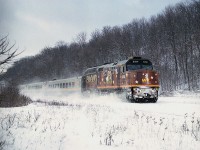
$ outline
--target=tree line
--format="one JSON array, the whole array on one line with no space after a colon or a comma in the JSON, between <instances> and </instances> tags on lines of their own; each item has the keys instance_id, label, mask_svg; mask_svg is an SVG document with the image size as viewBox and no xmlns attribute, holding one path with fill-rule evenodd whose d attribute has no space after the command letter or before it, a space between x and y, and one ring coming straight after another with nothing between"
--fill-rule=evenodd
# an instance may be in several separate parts
<instances>
[{"instance_id":1,"label":"tree line","mask_svg":"<svg viewBox=\"0 0 200 150\"><path fill-rule=\"evenodd\" d=\"M90 67L101 65L108 62L114 62L126 59L131 56L139 56L150 59L153 63L154 69L158 71L160 75L160 83L163 91L169 91L181 89L195 90L200 89L200 18L200 0L194 0L192 1L179 3L174 6L168 6L160 13L151 17L150 19L135 19L131 22L122 26L113 26L115 27L106 26L101 29L97 29L92 33L89 41L86 40L86 33L80 33L74 42L67 44L61 41L57 43L55 47L45 47L40 54L31 57L27 57L15 62L13 66L7 70L7 72L0 76L0 80L2 78L15 85L19 84L57 79L66 78L74 76L80 76L84 70Z\"/></svg>"}]
</instances>

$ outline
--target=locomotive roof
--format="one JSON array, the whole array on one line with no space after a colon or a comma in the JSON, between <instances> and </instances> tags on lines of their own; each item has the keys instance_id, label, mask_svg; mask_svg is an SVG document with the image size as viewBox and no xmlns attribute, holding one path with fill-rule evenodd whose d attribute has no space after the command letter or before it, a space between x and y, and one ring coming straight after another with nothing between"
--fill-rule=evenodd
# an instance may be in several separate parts
<instances>
[{"instance_id":1,"label":"locomotive roof","mask_svg":"<svg viewBox=\"0 0 200 150\"><path fill-rule=\"evenodd\" d=\"M124 60L113 63L111 63L99 66L96 68L107 68L111 67L120 66L126 64L128 61L133 60L149 60L144 58L138 57L134 57L132 58L131 58Z\"/></svg>"},{"instance_id":2,"label":"locomotive roof","mask_svg":"<svg viewBox=\"0 0 200 150\"><path fill-rule=\"evenodd\" d=\"M97 67L99 68L104 68L113 67L114 65L114 63L108 63L110 64L107 64L103 65Z\"/></svg>"},{"instance_id":3,"label":"locomotive roof","mask_svg":"<svg viewBox=\"0 0 200 150\"><path fill-rule=\"evenodd\" d=\"M73 81L79 79L81 79L81 77L77 76L79 77L73 77L65 79L57 79L50 81L45 81L51 83L61 82L64 81L62 82L67 81Z\"/></svg>"},{"instance_id":4,"label":"locomotive roof","mask_svg":"<svg viewBox=\"0 0 200 150\"><path fill-rule=\"evenodd\" d=\"M115 64L115 66L119 66L124 64L128 62L130 59L125 60L121 61L120 61Z\"/></svg>"},{"instance_id":5,"label":"locomotive roof","mask_svg":"<svg viewBox=\"0 0 200 150\"><path fill-rule=\"evenodd\" d=\"M124 60L113 63L110 63L99 66L94 67L90 68L87 69L84 74L87 73L94 72L98 70L96 69L103 68L109 68L123 65L127 63L128 61L133 60L149 60L144 58L138 57L134 57Z\"/></svg>"}]
</instances>

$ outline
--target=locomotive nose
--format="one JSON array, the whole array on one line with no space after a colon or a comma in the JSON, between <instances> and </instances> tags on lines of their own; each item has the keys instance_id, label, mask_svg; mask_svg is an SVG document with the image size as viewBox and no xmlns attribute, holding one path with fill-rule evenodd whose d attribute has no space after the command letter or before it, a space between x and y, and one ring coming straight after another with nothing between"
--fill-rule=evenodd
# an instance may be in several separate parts
<instances>
[{"instance_id":1,"label":"locomotive nose","mask_svg":"<svg viewBox=\"0 0 200 150\"><path fill-rule=\"evenodd\" d=\"M143 71L137 72L138 82L138 84L143 85L158 85L158 74L154 71L149 70L145 70Z\"/></svg>"}]
</instances>

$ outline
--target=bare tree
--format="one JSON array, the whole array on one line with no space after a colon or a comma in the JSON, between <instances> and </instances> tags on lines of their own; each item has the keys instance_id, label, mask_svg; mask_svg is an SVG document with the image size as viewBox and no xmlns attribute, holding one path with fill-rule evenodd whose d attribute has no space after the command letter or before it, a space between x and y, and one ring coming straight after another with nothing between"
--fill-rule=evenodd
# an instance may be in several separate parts
<instances>
[{"instance_id":1,"label":"bare tree","mask_svg":"<svg viewBox=\"0 0 200 150\"><path fill-rule=\"evenodd\" d=\"M76 43L83 49L87 42L87 34L84 32L82 32L77 35L75 41L74 39L75 43Z\"/></svg>"},{"instance_id":2,"label":"bare tree","mask_svg":"<svg viewBox=\"0 0 200 150\"><path fill-rule=\"evenodd\" d=\"M8 39L8 36L6 36L0 39L0 73L2 73L5 68L5 66L12 62L13 58L14 58L20 54L16 52L19 50L14 48L15 44L13 44L11 45Z\"/></svg>"}]
</instances>

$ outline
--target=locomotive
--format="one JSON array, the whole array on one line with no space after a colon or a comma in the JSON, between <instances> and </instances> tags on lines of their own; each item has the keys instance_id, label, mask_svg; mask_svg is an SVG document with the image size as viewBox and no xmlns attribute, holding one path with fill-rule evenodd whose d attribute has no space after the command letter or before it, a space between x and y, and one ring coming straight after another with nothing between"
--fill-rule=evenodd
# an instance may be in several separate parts
<instances>
[{"instance_id":1,"label":"locomotive","mask_svg":"<svg viewBox=\"0 0 200 150\"><path fill-rule=\"evenodd\" d=\"M42 82L20 85L19 87L22 93L27 93L32 94L30 93L42 91L46 95L59 93L63 95L67 95L73 92L81 92L84 96L93 93L102 94L114 92L116 93L125 94L125 96L129 101L136 102L142 102L146 101L151 102L156 102L158 99L158 92L159 88L158 73L154 70L151 62L147 59L139 57L133 57L126 60L120 61L113 63L109 63L99 66L90 68L86 70L83 74L83 76L65 79Z\"/></svg>"},{"instance_id":2,"label":"locomotive","mask_svg":"<svg viewBox=\"0 0 200 150\"><path fill-rule=\"evenodd\" d=\"M81 80L81 92L86 94L91 93L98 93L98 94L114 92L119 93L125 93L127 99L133 102L141 102L146 101L153 102L157 102L158 98L159 83L158 78L158 73L154 70L153 69L152 63L147 59L146 59L139 57L133 57L126 60L121 61L113 63L105 64L104 65L91 68L87 69L84 73Z\"/></svg>"}]
</instances>

